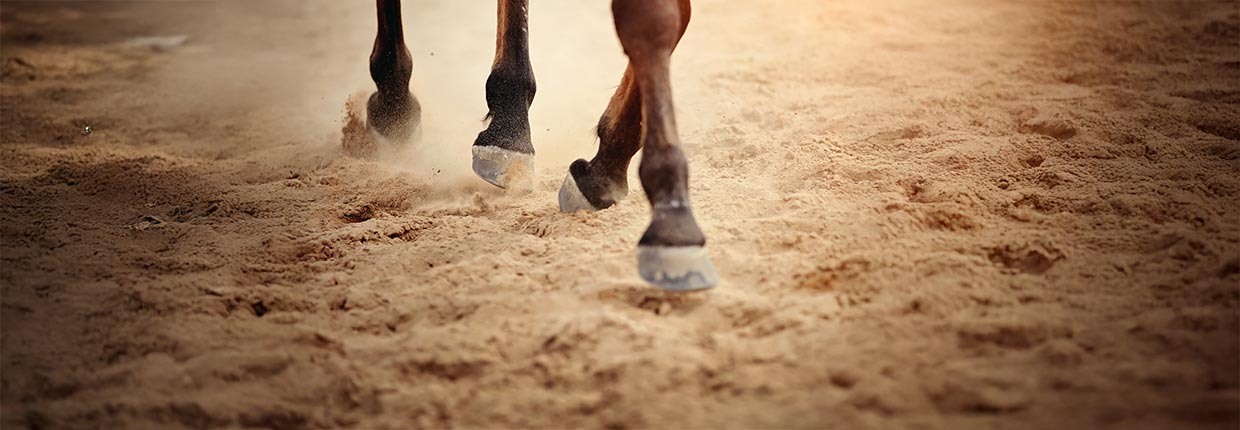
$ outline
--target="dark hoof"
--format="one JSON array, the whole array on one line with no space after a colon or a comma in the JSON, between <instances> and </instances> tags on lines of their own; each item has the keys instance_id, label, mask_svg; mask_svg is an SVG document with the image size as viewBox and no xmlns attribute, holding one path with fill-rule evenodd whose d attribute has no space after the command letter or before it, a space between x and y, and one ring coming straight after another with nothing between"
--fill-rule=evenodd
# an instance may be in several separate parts
<instances>
[{"instance_id":1,"label":"dark hoof","mask_svg":"<svg viewBox=\"0 0 1240 430\"><path fill-rule=\"evenodd\" d=\"M701 290L715 287L720 280L705 246L638 246L638 270L644 280L664 290L682 292Z\"/></svg>"},{"instance_id":2,"label":"dark hoof","mask_svg":"<svg viewBox=\"0 0 1240 430\"><path fill-rule=\"evenodd\" d=\"M366 121L367 129L380 145L395 144L402 144L410 142L416 138L420 132L421 114L420 105L415 97L409 92L402 96L386 97L376 91L370 96L367 106L367 116Z\"/></svg>"},{"instance_id":3,"label":"dark hoof","mask_svg":"<svg viewBox=\"0 0 1240 430\"><path fill-rule=\"evenodd\" d=\"M596 211L610 207L627 195L627 179L624 172L608 176L600 174L596 171L591 169L590 163L583 159L577 159L570 167L569 172L559 193L560 211L571 213L580 210Z\"/></svg>"},{"instance_id":4,"label":"dark hoof","mask_svg":"<svg viewBox=\"0 0 1240 430\"><path fill-rule=\"evenodd\" d=\"M591 211L596 211L600 209L596 207L588 201L581 191L573 177L571 172L567 174L558 195L559 208L562 212L569 213L574 213L580 210Z\"/></svg>"},{"instance_id":5,"label":"dark hoof","mask_svg":"<svg viewBox=\"0 0 1240 430\"><path fill-rule=\"evenodd\" d=\"M368 129L369 136L376 143L378 147L391 147L403 145L420 139L421 133L420 125L414 124L396 131L390 131L386 134L378 129L372 127Z\"/></svg>"},{"instance_id":6,"label":"dark hoof","mask_svg":"<svg viewBox=\"0 0 1240 430\"><path fill-rule=\"evenodd\" d=\"M534 155L506 149L494 146L484 146L474 145L472 150L473 160L472 166L475 173L490 184L506 189L532 190L534 186Z\"/></svg>"},{"instance_id":7,"label":"dark hoof","mask_svg":"<svg viewBox=\"0 0 1240 430\"><path fill-rule=\"evenodd\" d=\"M530 136L528 121L524 113L519 114L495 114L486 129L480 132L473 145L472 153L473 157L472 167L475 173L490 184L506 189L532 190L534 185L534 150Z\"/></svg>"}]
</instances>

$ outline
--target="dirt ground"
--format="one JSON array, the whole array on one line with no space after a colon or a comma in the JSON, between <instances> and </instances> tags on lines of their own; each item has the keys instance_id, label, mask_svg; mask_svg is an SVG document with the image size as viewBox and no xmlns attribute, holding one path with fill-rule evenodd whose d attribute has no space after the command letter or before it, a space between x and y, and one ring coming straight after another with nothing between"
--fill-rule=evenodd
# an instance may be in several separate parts
<instances>
[{"instance_id":1,"label":"dirt ground","mask_svg":"<svg viewBox=\"0 0 1240 430\"><path fill-rule=\"evenodd\" d=\"M629 199L599 213L560 214L554 197L570 161L594 153L592 129L625 65L604 1L534 0L531 10L532 57L540 88L531 113L539 174L534 193L514 195L488 186L469 172L469 147L486 111L482 92L494 44L494 6L489 0L407 2L405 13L425 127L423 140L370 161L345 156L340 148L345 101L370 90L366 66L375 23L371 3L329 0L182 2L6 2L1 5L0 152L0 372L3 428L611 428L1238 429L1240 413L1240 3L1208 1L778 0L700 0L673 65L681 133L691 160L693 200L724 282L709 293L669 294L645 286L635 273L635 244L650 215L633 171Z\"/></svg>"}]
</instances>

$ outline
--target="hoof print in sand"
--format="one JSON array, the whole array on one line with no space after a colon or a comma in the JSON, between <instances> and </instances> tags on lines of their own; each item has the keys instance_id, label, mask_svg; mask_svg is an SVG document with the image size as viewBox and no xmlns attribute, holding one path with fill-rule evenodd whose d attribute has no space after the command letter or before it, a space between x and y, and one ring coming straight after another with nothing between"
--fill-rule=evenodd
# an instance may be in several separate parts
<instances>
[{"instance_id":1,"label":"hoof print in sand","mask_svg":"<svg viewBox=\"0 0 1240 430\"><path fill-rule=\"evenodd\" d=\"M1065 258L1064 254L1051 244L1037 244L1009 245L996 246L988 249L987 256L994 263L1008 269L1030 274L1041 274L1049 270L1057 263Z\"/></svg>"}]
</instances>

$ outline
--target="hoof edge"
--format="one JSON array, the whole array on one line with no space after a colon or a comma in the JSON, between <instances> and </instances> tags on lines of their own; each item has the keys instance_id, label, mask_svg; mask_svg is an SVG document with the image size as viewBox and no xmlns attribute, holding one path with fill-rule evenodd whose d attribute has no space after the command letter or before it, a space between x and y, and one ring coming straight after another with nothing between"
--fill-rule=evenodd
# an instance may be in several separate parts
<instances>
[{"instance_id":1,"label":"hoof edge","mask_svg":"<svg viewBox=\"0 0 1240 430\"><path fill-rule=\"evenodd\" d=\"M693 291L713 288L718 284L719 278L706 246L638 246L638 272L644 280L660 288L670 291Z\"/></svg>"},{"instance_id":2,"label":"hoof edge","mask_svg":"<svg viewBox=\"0 0 1240 430\"><path fill-rule=\"evenodd\" d=\"M534 181L534 155L509 150L493 146L484 146L474 145L472 151L473 160L472 165L474 172L481 178L491 184L505 189L532 190Z\"/></svg>"}]
</instances>

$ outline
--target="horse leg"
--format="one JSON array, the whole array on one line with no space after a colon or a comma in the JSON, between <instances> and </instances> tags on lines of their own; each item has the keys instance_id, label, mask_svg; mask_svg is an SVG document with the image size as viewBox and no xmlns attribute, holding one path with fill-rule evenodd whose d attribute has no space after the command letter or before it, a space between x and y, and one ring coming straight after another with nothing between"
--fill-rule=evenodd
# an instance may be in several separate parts
<instances>
[{"instance_id":1,"label":"horse leg","mask_svg":"<svg viewBox=\"0 0 1240 430\"><path fill-rule=\"evenodd\" d=\"M640 275L647 281L664 289L682 291L709 288L718 284L718 277L705 246L705 238L692 213L689 197L687 160L680 147L674 112L670 82L670 56L682 32L683 23L688 21L689 7L688 1L666 0L613 0L612 7L617 33L630 62L641 99L642 128L641 141L644 150L639 168L639 176L652 208L652 221L638 243L638 266Z\"/></svg>"},{"instance_id":2,"label":"horse leg","mask_svg":"<svg viewBox=\"0 0 1240 430\"><path fill-rule=\"evenodd\" d=\"M579 159L573 162L558 195L559 206L562 212L575 212L579 210L599 210L612 206L628 194L627 171L631 158L641 147L641 96L636 83L631 63L625 71L620 84L599 121L596 131L599 138L599 145L595 156L589 161Z\"/></svg>"},{"instance_id":3,"label":"horse leg","mask_svg":"<svg viewBox=\"0 0 1240 430\"><path fill-rule=\"evenodd\" d=\"M377 91L370 96L367 107L367 124L369 129L386 139L397 142L404 142L413 137L420 123L421 108L417 100L408 89L412 71L412 59L404 41L400 7L400 0L376 0L378 23L378 28L372 52L369 61L371 76L377 87Z\"/></svg>"},{"instance_id":4,"label":"horse leg","mask_svg":"<svg viewBox=\"0 0 1240 430\"><path fill-rule=\"evenodd\" d=\"M642 126L642 101L634 73L634 68L631 61L623 74L620 84L600 119L596 130L599 138L599 145L595 156L589 161L579 159L572 163L558 196L560 209L565 212L574 212L578 210L599 210L612 206L628 194L627 171L631 159L642 146L641 134ZM677 43L684 33L690 18L689 0L680 0L680 23Z\"/></svg>"},{"instance_id":5,"label":"horse leg","mask_svg":"<svg viewBox=\"0 0 1240 430\"><path fill-rule=\"evenodd\" d=\"M473 145L473 170L484 180L502 188L532 188L534 170L533 163L534 149L531 140L528 112L536 91L535 80L528 53L528 27L527 20L528 0L499 0L496 53L491 72L486 83L486 99L489 110L487 117L491 120L487 128L479 134Z\"/></svg>"}]
</instances>

